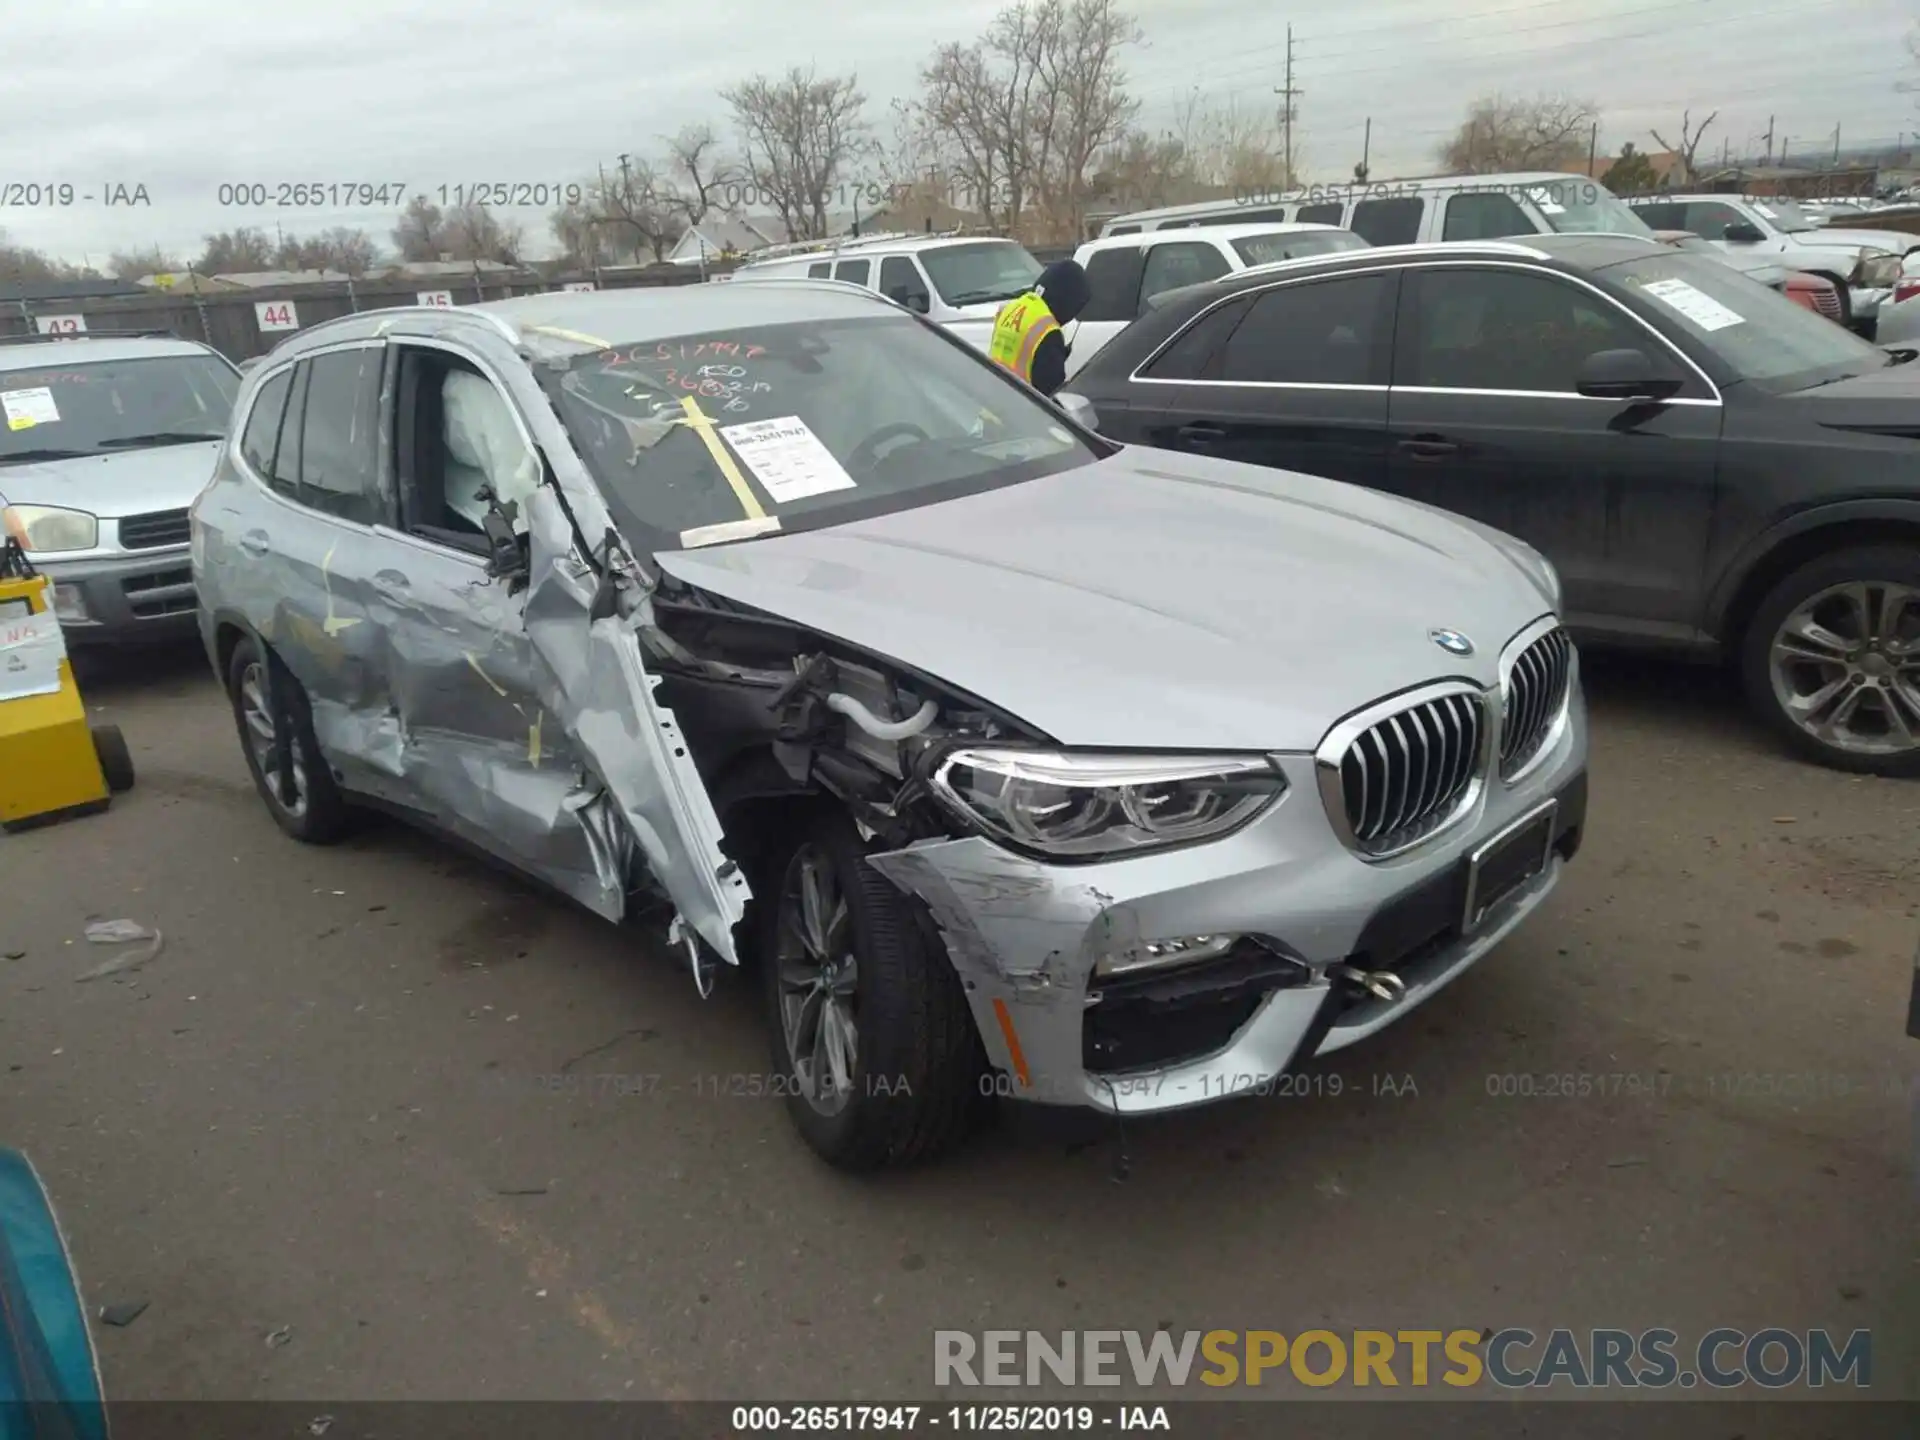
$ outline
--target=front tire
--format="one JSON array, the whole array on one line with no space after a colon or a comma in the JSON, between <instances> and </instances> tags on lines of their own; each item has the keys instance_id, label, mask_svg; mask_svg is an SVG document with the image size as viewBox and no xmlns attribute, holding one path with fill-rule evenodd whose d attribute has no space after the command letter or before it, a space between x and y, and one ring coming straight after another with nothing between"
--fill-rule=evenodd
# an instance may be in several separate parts
<instances>
[{"instance_id":1,"label":"front tire","mask_svg":"<svg viewBox=\"0 0 1920 1440\"><path fill-rule=\"evenodd\" d=\"M306 844L333 844L349 833L352 815L315 740L306 695L295 678L271 658L258 642L247 637L236 646L228 665L228 688L242 750L254 783L276 824L289 836ZM291 745L290 753L283 754L282 744Z\"/></svg>"},{"instance_id":2,"label":"front tire","mask_svg":"<svg viewBox=\"0 0 1920 1440\"><path fill-rule=\"evenodd\" d=\"M758 948L763 970L773 1063L793 1121L812 1150L837 1168L859 1172L929 1160L959 1145L980 1113L985 1058L964 991L940 942L912 902L867 863L864 848L849 817L836 809L811 816L772 855L759 907Z\"/></svg>"},{"instance_id":3,"label":"front tire","mask_svg":"<svg viewBox=\"0 0 1920 1440\"><path fill-rule=\"evenodd\" d=\"M1809 561L1779 581L1758 607L1742 643L1742 674L1749 701L1762 718L1800 754L1835 769L1888 776L1920 776L1920 551L1890 545L1837 551Z\"/></svg>"}]
</instances>

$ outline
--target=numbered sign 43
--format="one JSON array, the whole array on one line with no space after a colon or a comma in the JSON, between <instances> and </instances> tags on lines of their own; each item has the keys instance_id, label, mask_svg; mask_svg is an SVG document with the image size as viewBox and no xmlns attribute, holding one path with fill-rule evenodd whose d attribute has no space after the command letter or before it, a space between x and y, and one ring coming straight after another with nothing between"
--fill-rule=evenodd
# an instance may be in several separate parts
<instances>
[{"instance_id":1,"label":"numbered sign 43","mask_svg":"<svg viewBox=\"0 0 1920 1440\"><path fill-rule=\"evenodd\" d=\"M417 302L420 306L451 308L454 304L452 292L447 290L418 291Z\"/></svg>"},{"instance_id":2,"label":"numbered sign 43","mask_svg":"<svg viewBox=\"0 0 1920 1440\"><path fill-rule=\"evenodd\" d=\"M35 317L36 330L40 334L74 335L85 333L87 328L84 316L76 314L63 314L59 315L40 315Z\"/></svg>"},{"instance_id":3,"label":"numbered sign 43","mask_svg":"<svg viewBox=\"0 0 1920 1440\"><path fill-rule=\"evenodd\" d=\"M299 328L295 304L290 301L255 302L257 326L262 331L272 331L295 330Z\"/></svg>"}]
</instances>

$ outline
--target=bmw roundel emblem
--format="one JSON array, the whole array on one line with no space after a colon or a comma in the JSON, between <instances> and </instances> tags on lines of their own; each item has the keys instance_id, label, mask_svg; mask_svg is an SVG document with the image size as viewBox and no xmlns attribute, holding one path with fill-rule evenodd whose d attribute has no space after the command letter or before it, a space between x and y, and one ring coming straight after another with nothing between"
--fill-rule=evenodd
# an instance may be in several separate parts
<instances>
[{"instance_id":1,"label":"bmw roundel emblem","mask_svg":"<svg viewBox=\"0 0 1920 1440\"><path fill-rule=\"evenodd\" d=\"M1470 656L1474 651L1474 646L1466 636L1455 630L1449 629L1434 629L1429 631L1430 638L1442 649L1453 655L1461 657Z\"/></svg>"}]
</instances>

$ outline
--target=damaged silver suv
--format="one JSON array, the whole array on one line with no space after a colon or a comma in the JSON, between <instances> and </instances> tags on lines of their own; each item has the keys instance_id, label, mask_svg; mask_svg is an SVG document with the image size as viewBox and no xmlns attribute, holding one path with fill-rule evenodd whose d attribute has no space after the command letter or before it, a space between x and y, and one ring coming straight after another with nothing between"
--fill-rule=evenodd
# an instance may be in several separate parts
<instances>
[{"instance_id":1,"label":"damaged silver suv","mask_svg":"<svg viewBox=\"0 0 1920 1440\"><path fill-rule=\"evenodd\" d=\"M206 648L230 695L247 764L279 827L305 842L336 840L360 807L385 808L476 846L614 921L659 917L704 995L723 966L756 962L771 1025L773 1082L812 1148L850 1170L921 1158L951 1145L993 1094L1133 1115L1272 1090L1279 1076L1390 1024L1475 962L1540 904L1579 845L1585 809L1586 717L1553 569L1520 541L1437 511L1343 484L1167 451L1118 447L909 311L853 286L800 280L528 297L473 307L364 313L303 331L247 377L216 477L193 508L193 557Z\"/></svg>"}]
</instances>

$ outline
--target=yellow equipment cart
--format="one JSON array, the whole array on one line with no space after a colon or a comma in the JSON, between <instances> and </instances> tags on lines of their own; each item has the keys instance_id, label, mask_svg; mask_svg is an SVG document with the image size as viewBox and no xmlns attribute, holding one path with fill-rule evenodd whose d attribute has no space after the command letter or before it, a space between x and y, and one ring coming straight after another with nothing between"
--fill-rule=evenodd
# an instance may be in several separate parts
<instances>
[{"instance_id":1,"label":"yellow equipment cart","mask_svg":"<svg viewBox=\"0 0 1920 1440\"><path fill-rule=\"evenodd\" d=\"M133 787L133 766L126 742L116 726L89 726L53 607L51 581L36 573L12 537L0 537L0 828L13 831L107 808L111 795Z\"/></svg>"}]
</instances>

